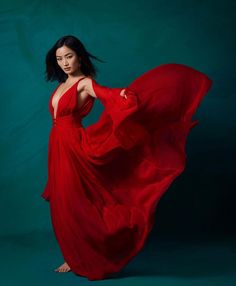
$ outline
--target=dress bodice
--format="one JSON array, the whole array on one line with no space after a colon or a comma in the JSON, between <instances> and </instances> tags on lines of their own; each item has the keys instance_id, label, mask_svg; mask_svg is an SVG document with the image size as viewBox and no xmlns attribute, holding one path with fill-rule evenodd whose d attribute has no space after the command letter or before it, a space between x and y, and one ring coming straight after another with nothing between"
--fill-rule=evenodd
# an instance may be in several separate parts
<instances>
[{"instance_id":1,"label":"dress bodice","mask_svg":"<svg viewBox=\"0 0 236 286\"><path fill-rule=\"evenodd\" d=\"M54 109L52 103L52 101L53 97L57 90L60 85L60 83L51 95L49 102L49 110L52 118L53 124L53 126L62 126L69 127L78 126L82 126L81 122L82 118L86 116L89 113L93 106L95 97L89 96L81 107L79 109L78 104L77 88L78 82L83 78L81 78L64 93L59 99L57 103L57 107L56 116L54 119Z\"/></svg>"}]
</instances>

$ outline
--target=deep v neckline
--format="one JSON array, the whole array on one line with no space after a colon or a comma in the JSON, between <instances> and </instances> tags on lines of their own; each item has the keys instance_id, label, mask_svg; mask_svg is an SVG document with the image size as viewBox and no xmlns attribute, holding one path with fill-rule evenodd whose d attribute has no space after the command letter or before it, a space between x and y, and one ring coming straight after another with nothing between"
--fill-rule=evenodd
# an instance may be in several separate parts
<instances>
[{"instance_id":1,"label":"deep v neckline","mask_svg":"<svg viewBox=\"0 0 236 286\"><path fill-rule=\"evenodd\" d=\"M63 83L60 83L53 93L51 99L51 104L53 111L53 119L56 120L58 111L59 103L62 97L65 96L66 93L70 90L81 80L85 78L86 77L83 77L79 79L66 90L59 98L56 105L56 117L55 114L55 108L53 106L52 101L53 103L53 98L56 92L61 85Z\"/></svg>"}]
</instances>

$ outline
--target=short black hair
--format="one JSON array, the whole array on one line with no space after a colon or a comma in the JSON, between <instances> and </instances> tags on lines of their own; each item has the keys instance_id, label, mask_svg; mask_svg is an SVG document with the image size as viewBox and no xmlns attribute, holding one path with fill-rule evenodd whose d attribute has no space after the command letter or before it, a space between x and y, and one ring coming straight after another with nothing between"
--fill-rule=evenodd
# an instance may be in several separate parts
<instances>
[{"instance_id":1,"label":"short black hair","mask_svg":"<svg viewBox=\"0 0 236 286\"><path fill-rule=\"evenodd\" d=\"M97 69L93 64L90 59L90 57L97 60L101 62L105 62L88 52L81 41L76 37L72 35L68 35L60 38L47 53L46 58L46 69L45 73L46 81L54 81L56 80L60 82L64 82L67 78L67 76L58 65L56 57L56 50L64 45L65 45L75 52L81 59L80 64L81 62L81 71L85 76L89 76L96 77L97 71Z\"/></svg>"}]
</instances>

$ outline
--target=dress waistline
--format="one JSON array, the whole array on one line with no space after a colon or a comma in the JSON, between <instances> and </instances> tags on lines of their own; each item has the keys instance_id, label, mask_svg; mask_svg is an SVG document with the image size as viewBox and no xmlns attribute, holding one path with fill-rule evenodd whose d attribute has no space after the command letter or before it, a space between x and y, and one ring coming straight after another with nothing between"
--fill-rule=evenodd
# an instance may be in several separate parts
<instances>
[{"instance_id":1,"label":"dress waistline","mask_svg":"<svg viewBox=\"0 0 236 286\"><path fill-rule=\"evenodd\" d=\"M75 113L73 114L61 116L56 117L58 118L52 118L53 127L59 126L62 127L81 127L83 126L81 122L81 118L78 113Z\"/></svg>"}]
</instances>

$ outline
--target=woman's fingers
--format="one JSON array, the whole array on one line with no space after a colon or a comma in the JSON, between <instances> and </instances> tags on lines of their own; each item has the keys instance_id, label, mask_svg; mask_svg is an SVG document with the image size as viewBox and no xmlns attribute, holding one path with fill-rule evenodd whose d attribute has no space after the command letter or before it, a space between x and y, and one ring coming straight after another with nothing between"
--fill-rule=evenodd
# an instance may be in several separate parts
<instances>
[{"instance_id":1,"label":"woman's fingers","mask_svg":"<svg viewBox=\"0 0 236 286\"><path fill-rule=\"evenodd\" d=\"M125 89L122 89L120 93L120 95L126 98L127 100L127 97L125 93Z\"/></svg>"}]
</instances>

